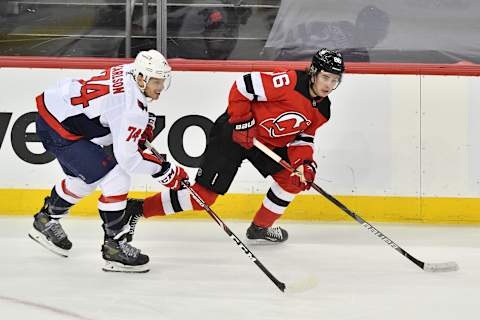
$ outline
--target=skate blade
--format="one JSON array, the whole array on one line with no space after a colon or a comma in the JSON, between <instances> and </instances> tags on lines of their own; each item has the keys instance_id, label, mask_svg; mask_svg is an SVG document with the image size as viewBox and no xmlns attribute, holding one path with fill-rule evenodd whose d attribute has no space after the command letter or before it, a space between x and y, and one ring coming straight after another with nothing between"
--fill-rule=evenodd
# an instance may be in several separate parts
<instances>
[{"instance_id":1,"label":"skate blade","mask_svg":"<svg viewBox=\"0 0 480 320\"><path fill-rule=\"evenodd\" d=\"M246 243L250 245L268 246L273 245L280 245L285 244L286 241L278 242L278 241L276 242L268 240L262 239L252 239L246 238Z\"/></svg>"},{"instance_id":2,"label":"skate blade","mask_svg":"<svg viewBox=\"0 0 480 320\"><path fill-rule=\"evenodd\" d=\"M32 229L28 234L29 237L36 242L45 248L53 253L62 257L68 257L69 255L69 251L58 247L51 242L47 240L47 238L40 232L34 228L32 228Z\"/></svg>"},{"instance_id":3,"label":"skate blade","mask_svg":"<svg viewBox=\"0 0 480 320\"><path fill-rule=\"evenodd\" d=\"M105 260L105 266L101 268L103 271L108 272L113 272L134 273L145 273L150 271L148 264L137 266L133 266L125 265L121 263L113 261L109 261Z\"/></svg>"}]
</instances>

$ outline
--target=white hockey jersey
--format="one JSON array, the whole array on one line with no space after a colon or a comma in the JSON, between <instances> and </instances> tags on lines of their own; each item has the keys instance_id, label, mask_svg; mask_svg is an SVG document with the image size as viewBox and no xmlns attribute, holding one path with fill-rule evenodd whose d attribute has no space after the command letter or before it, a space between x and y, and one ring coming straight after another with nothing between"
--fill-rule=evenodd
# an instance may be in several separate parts
<instances>
[{"instance_id":1,"label":"white hockey jersey","mask_svg":"<svg viewBox=\"0 0 480 320\"><path fill-rule=\"evenodd\" d=\"M73 140L86 139L99 145L105 146L113 144L114 155L119 165L127 172L133 173L156 174L161 168L159 160L155 157L141 151L138 147L138 141L146 127L148 119L147 104L146 98L140 90L133 77L132 72L133 64L126 64L113 67L105 70L99 75L86 80L68 78L60 81L54 87L47 89L44 93L37 97L37 106L40 116L48 123L50 127L67 140Z\"/></svg>"}]
</instances>

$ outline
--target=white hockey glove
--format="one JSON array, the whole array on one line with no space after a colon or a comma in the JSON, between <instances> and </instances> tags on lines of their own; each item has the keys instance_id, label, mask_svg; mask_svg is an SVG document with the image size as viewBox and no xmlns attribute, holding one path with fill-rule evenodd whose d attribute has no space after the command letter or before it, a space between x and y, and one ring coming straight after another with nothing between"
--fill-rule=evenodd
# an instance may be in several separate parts
<instances>
[{"instance_id":1,"label":"white hockey glove","mask_svg":"<svg viewBox=\"0 0 480 320\"><path fill-rule=\"evenodd\" d=\"M172 163L168 162L164 162L162 165L162 169L156 174L152 175L155 179L168 188L175 190L183 189L182 182L188 183L188 179L189 179L188 175L182 167L177 166Z\"/></svg>"}]
</instances>

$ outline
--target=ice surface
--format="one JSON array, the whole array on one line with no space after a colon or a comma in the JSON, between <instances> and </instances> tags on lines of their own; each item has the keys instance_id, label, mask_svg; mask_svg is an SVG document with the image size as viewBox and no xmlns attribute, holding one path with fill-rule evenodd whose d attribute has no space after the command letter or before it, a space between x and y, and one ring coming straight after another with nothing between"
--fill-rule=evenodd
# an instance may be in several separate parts
<instances>
[{"instance_id":1,"label":"ice surface","mask_svg":"<svg viewBox=\"0 0 480 320\"><path fill-rule=\"evenodd\" d=\"M451 273L426 273L355 222L347 223L297 223L282 221L278 223L288 230L290 236L287 243L276 246L247 245L274 276L287 284L312 275L319 279L319 285L308 292L287 295L281 292L214 222L209 220L144 220L138 225L134 244L151 257L151 272L144 274L103 273L100 249L102 238L100 219L65 218L62 223L73 243L71 257L64 258L54 255L27 237L33 219L24 217L0 217L2 248L0 258L0 319L92 319L132 320L155 319L208 319L249 320L326 319L330 320L377 319L401 320L408 319L476 319L478 315L477 301L480 284L480 229L475 226L435 226L396 224L373 224L412 255L426 262L456 261L460 266L460 271ZM233 232L243 240L248 222L225 221Z\"/></svg>"}]
</instances>

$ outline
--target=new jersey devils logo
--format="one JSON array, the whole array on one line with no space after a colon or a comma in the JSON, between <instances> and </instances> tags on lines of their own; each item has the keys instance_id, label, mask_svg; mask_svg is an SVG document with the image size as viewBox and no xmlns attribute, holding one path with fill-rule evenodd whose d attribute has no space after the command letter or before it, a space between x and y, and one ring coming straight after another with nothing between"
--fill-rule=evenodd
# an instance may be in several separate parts
<instances>
[{"instance_id":1,"label":"new jersey devils logo","mask_svg":"<svg viewBox=\"0 0 480 320\"><path fill-rule=\"evenodd\" d=\"M306 129L311 123L303 114L296 112L287 112L282 114L275 118L271 118L264 120L259 124L266 129L271 137L278 137L296 134Z\"/></svg>"}]
</instances>

